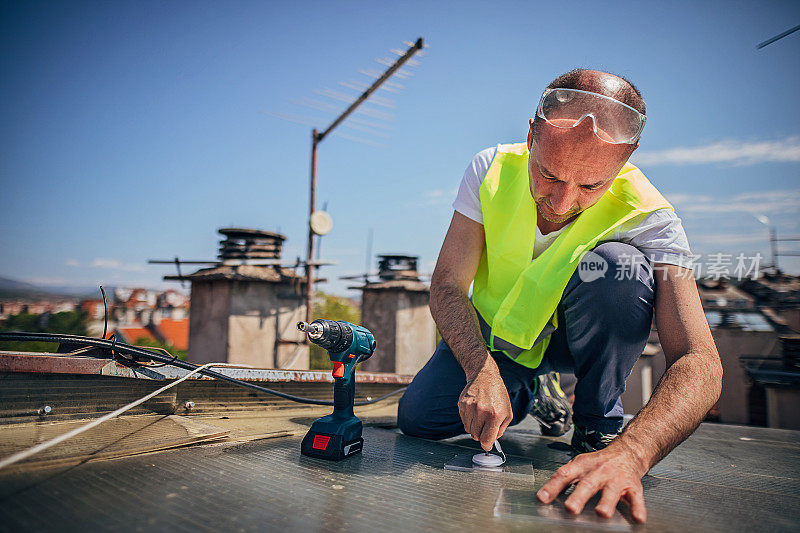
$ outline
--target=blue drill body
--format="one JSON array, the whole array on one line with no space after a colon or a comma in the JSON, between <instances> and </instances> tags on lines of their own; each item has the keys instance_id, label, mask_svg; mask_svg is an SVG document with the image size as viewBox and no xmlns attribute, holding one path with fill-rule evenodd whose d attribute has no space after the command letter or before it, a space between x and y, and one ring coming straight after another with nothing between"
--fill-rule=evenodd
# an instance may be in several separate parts
<instances>
[{"instance_id":1,"label":"blue drill body","mask_svg":"<svg viewBox=\"0 0 800 533\"><path fill-rule=\"evenodd\" d=\"M334 321L318 319L308 324L300 321L297 328L307 333L310 340L328 351L329 358L333 364L334 390L334 409L332 414L316 419L301 443L301 453L308 456L334 460L340 460L350 455L360 452L363 446L362 423L354 414L355 384L354 372L357 364L371 356L375 349L376 343L371 332L364 327L341 321Z\"/></svg>"}]
</instances>

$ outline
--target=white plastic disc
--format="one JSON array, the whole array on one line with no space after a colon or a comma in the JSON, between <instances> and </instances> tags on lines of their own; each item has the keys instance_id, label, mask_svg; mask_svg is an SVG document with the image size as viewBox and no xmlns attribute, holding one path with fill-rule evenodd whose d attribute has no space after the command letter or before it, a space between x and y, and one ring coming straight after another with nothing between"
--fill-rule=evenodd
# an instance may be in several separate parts
<instances>
[{"instance_id":1,"label":"white plastic disc","mask_svg":"<svg viewBox=\"0 0 800 533\"><path fill-rule=\"evenodd\" d=\"M472 459L473 463L479 466L488 467L498 467L503 465L505 461L501 456L493 454L480 453L474 455Z\"/></svg>"},{"instance_id":2,"label":"white plastic disc","mask_svg":"<svg viewBox=\"0 0 800 533\"><path fill-rule=\"evenodd\" d=\"M317 235L325 235L330 232L333 226L333 222L331 217L327 212L321 211L315 211L310 218L310 226L312 231Z\"/></svg>"}]
</instances>

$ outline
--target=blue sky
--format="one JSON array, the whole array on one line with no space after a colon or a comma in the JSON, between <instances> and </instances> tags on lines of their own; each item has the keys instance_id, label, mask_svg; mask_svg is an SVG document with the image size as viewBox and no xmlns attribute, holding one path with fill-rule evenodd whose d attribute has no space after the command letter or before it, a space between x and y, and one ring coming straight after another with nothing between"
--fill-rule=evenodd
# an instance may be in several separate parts
<instances>
[{"instance_id":1,"label":"blue sky","mask_svg":"<svg viewBox=\"0 0 800 533\"><path fill-rule=\"evenodd\" d=\"M307 218L310 126L285 120L285 116L324 128L346 105L325 91L358 95L339 82L371 83L360 70L384 70L375 59L394 56L388 51L422 35L429 47L398 92L380 91L378 95L393 101L373 103L319 146L319 205L327 201L335 229L322 241L322 257L339 263L323 271L328 278L363 272L368 229L374 227L374 251L418 254L424 270L431 272L452 211L450 207L465 167L476 152L495 143L522 141L542 88L555 76L576 66L619 72L637 83L648 103L648 123L634 161L677 208L695 253L768 253L767 230L753 215L766 214L781 235L800 234L800 115L800 31L757 52L754 45L799 23L798 2L296 2L4 2L0 8L0 275L40 283L162 286L161 278L170 268L146 265L147 258L211 259L216 255L217 227L232 225L278 230L288 235L285 257L304 255ZM800 274L799 258L780 259L786 270ZM344 294L348 283L333 280L325 289Z\"/></svg>"}]
</instances>

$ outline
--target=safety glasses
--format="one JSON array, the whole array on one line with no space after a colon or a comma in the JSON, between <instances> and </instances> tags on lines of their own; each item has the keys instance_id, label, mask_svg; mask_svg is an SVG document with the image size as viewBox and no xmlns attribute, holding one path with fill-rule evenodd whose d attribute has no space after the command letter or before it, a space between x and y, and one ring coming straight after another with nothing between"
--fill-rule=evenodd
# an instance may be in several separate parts
<instances>
[{"instance_id":1,"label":"safety glasses","mask_svg":"<svg viewBox=\"0 0 800 533\"><path fill-rule=\"evenodd\" d=\"M537 115L548 123L558 128L567 129L575 127L587 118L591 118L595 135L603 141L612 144L634 144L638 141L647 117L635 109L615 99L595 93L576 89L555 88L545 90L539 104Z\"/></svg>"}]
</instances>

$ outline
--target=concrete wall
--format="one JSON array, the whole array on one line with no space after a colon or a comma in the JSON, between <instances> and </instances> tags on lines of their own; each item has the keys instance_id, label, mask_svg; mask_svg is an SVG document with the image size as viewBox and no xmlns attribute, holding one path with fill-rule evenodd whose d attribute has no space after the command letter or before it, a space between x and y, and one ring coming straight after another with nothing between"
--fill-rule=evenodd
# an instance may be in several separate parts
<instances>
[{"instance_id":1,"label":"concrete wall","mask_svg":"<svg viewBox=\"0 0 800 533\"><path fill-rule=\"evenodd\" d=\"M201 364L212 362L227 362L228 318L230 306L230 298L231 282L225 281L203 282L192 282L191 292L189 346L187 355L187 359L191 362Z\"/></svg>"},{"instance_id":2,"label":"concrete wall","mask_svg":"<svg viewBox=\"0 0 800 533\"><path fill-rule=\"evenodd\" d=\"M376 341L376 350L370 358L361 364L361 368L365 371L376 372L394 372L396 357L396 307L397 291L383 290L367 290L362 292L362 325L373 333Z\"/></svg>"},{"instance_id":3,"label":"concrete wall","mask_svg":"<svg viewBox=\"0 0 800 533\"><path fill-rule=\"evenodd\" d=\"M372 357L361 364L364 371L394 372L405 374L415 374L431 356L435 347L435 326L428 307L429 297L428 292L410 291L399 289L364 290L362 302L362 324L373 333L377 343L376 350Z\"/></svg>"},{"instance_id":4,"label":"concrete wall","mask_svg":"<svg viewBox=\"0 0 800 533\"><path fill-rule=\"evenodd\" d=\"M287 291L288 285L280 283L233 282L231 294L231 308L229 320L229 361L248 364L261 368L277 368L289 361L290 355L299 349L297 358L291 368L296 369L308 369L308 346L301 345L282 346L276 361L275 346L276 338L291 340L302 340L302 336L295 328L296 323L304 313L304 307L297 298L279 298L283 293L292 294Z\"/></svg>"},{"instance_id":5,"label":"concrete wall","mask_svg":"<svg viewBox=\"0 0 800 533\"><path fill-rule=\"evenodd\" d=\"M779 313L782 318L786 319L787 324L792 330L796 332L800 332L800 308L795 308L793 309L787 309L783 310Z\"/></svg>"},{"instance_id":6,"label":"concrete wall","mask_svg":"<svg viewBox=\"0 0 800 533\"><path fill-rule=\"evenodd\" d=\"M296 322L304 317L305 307L293 295L288 284L217 280L208 282L193 282L190 324L190 339L188 357L190 361L200 363L219 361L247 364L260 368L284 368L291 361L290 369L307 369L309 361L307 344L280 344L276 358L276 338L288 340L303 340L302 335L295 328Z\"/></svg>"},{"instance_id":7,"label":"concrete wall","mask_svg":"<svg viewBox=\"0 0 800 533\"><path fill-rule=\"evenodd\" d=\"M653 390L662 376L666 368L666 364L663 351L658 351L660 352L652 356L643 356L639 358L626 382L626 389L622 396L622 401L624 413L635 415L646 403L649 399Z\"/></svg>"},{"instance_id":8,"label":"concrete wall","mask_svg":"<svg viewBox=\"0 0 800 533\"><path fill-rule=\"evenodd\" d=\"M397 305L397 322L395 342L396 352L395 372L402 374L416 374L424 365L431 356L435 347L435 337L436 333L435 324L430 313L429 304L429 293L415 292L406 292L398 294Z\"/></svg>"},{"instance_id":9,"label":"concrete wall","mask_svg":"<svg viewBox=\"0 0 800 533\"><path fill-rule=\"evenodd\" d=\"M723 389L719 404L720 422L732 424L746 424L750 422L749 418L748 395L749 381L739 361L739 356L744 355L767 356L780 354L778 335L774 332L764 332L744 331L732 328L716 328L712 332L721 360L723 368Z\"/></svg>"},{"instance_id":10,"label":"concrete wall","mask_svg":"<svg viewBox=\"0 0 800 533\"><path fill-rule=\"evenodd\" d=\"M800 389L785 387L766 387L766 393L768 420L768 425L772 428L778 428L800 430L800 409L797 408L800 404Z\"/></svg>"}]
</instances>

